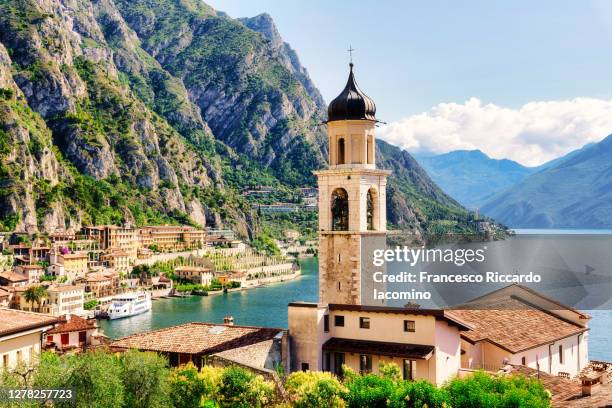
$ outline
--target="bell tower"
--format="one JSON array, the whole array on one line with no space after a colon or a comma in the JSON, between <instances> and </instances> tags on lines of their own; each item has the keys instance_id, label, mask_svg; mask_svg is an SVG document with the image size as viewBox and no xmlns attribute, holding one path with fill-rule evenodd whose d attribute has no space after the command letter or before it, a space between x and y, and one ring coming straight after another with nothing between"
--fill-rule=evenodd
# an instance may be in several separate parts
<instances>
[{"instance_id":1,"label":"bell tower","mask_svg":"<svg viewBox=\"0 0 612 408\"><path fill-rule=\"evenodd\" d=\"M376 148L375 143L376 108L373 100L363 93L356 83L351 62L348 80L343 91L329 104L327 127L329 149L329 169L314 172L318 179L319 195L319 268L320 303L361 304L367 289L373 285L371 275L374 271L371 257L374 249L385 247L386 233L386 182L390 171L377 169L375 159Z\"/></svg>"}]
</instances>

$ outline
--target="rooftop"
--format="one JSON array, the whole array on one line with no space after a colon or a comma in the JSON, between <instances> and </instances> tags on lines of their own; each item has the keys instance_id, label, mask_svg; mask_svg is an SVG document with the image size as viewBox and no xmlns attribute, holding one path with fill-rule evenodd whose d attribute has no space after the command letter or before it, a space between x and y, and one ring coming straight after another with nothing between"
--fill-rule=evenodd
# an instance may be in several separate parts
<instances>
[{"instance_id":1,"label":"rooftop","mask_svg":"<svg viewBox=\"0 0 612 408\"><path fill-rule=\"evenodd\" d=\"M472 325L473 329L462 333L462 337L469 342L488 341L512 353L516 353L559 340L588 330L588 328L579 326L557 316L552 313L538 308L516 297L509 298L499 298L472 304L470 309L454 310L447 311L447 313Z\"/></svg>"},{"instance_id":2,"label":"rooftop","mask_svg":"<svg viewBox=\"0 0 612 408\"><path fill-rule=\"evenodd\" d=\"M96 324L95 319L85 319L75 315L71 315L70 319L68 320L64 317L56 327L48 331L47 330L47 334L55 334L71 332L78 331L82 331L96 328Z\"/></svg>"},{"instance_id":3,"label":"rooftop","mask_svg":"<svg viewBox=\"0 0 612 408\"><path fill-rule=\"evenodd\" d=\"M0 308L0 336L4 336L55 324L58 320L58 318L43 314L10 309L6 308Z\"/></svg>"},{"instance_id":4,"label":"rooftop","mask_svg":"<svg viewBox=\"0 0 612 408\"><path fill-rule=\"evenodd\" d=\"M192 354L210 354L246 346L272 339L285 329L216 324L199 322L194 322L162 329L155 331L135 334L115 341L110 344L111 348L120 350L131 349L137 349L145 351Z\"/></svg>"},{"instance_id":5,"label":"rooftop","mask_svg":"<svg viewBox=\"0 0 612 408\"><path fill-rule=\"evenodd\" d=\"M15 282L19 282L26 281L30 280L26 277L20 274L10 271L5 271L7 272L0 273L0 278L2 278L8 281Z\"/></svg>"}]
</instances>

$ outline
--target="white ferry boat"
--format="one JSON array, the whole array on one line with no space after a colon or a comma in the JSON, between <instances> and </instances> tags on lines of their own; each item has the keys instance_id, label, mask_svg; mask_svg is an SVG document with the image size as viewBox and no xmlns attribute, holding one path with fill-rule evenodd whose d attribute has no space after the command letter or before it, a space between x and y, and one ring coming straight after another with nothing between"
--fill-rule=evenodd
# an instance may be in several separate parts
<instances>
[{"instance_id":1,"label":"white ferry boat","mask_svg":"<svg viewBox=\"0 0 612 408\"><path fill-rule=\"evenodd\" d=\"M127 293L115 297L109 307L107 312L108 316L111 320L135 315L149 311L152 307L151 294L146 292L136 292L132 293Z\"/></svg>"}]
</instances>

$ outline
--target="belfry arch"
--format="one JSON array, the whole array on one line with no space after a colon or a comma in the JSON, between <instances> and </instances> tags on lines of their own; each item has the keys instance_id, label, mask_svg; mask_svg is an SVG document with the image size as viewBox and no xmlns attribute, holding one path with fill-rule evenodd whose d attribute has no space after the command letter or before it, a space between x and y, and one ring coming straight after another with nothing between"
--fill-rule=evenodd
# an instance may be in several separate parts
<instances>
[{"instance_id":1,"label":"belfry arch","mask_svg":"<svg viewBox=\"0 0 612 408\"><path fill-rule=\"evenodd\" d=\"M331 201L331 212L332 218L331 227L332 231L349 231L349 203L347 191L343 188L337 188L332 192Z\"/></svg>"}]
</instances>

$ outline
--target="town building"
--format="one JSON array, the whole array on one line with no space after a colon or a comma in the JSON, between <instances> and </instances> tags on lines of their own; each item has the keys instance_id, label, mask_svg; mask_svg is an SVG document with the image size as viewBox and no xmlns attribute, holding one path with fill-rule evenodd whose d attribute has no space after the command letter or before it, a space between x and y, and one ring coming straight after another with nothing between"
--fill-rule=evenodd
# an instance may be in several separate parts
<instances>
[{"instance_id":1,"label":"town building","mask_svg":"<svg viewBox=\"0 0 612 408\"><path fill-rule=\"evenodd\" d=\"M12 292L10 287L0 287L0 307L9 307L12 295Z\"/></svg>"},{"instance_id":2,"label":"town building","mask_svg":"<svg viewBox=\"0 0 612 408\"><path fill-rule=\"evenodd\" d=\"M441 384L459 372L461 360L460 333L471 328L442 310L411 309L347 304L321 304L296 302L289 305L289 329L294 352L292 360L291 371L302 370L332 371L341 377L344 364L361 373L378 373L380 363L395 363L402 370L403 379L414 380L424 379L436 384Z\"/></svg>"},{"instance_id":3,"label":"town building","mask_svg":"<svg viewBox=\"0 0 612 408\"><path fill-rule=\"evenodd\" d=\"M97 343L96 338L98 335L98 328L95 319L89 319L83 318L77 315L67 314L61 318L55 327L47 331L44 337L44 344L46 348L52 348L61 351L72 350L76 349L85 350L87 347Z\"/></svg>"},{"instance_id":4,"label":"town building","mask_svg":"<svg viewBox=\"0 0 612 408\"><path fill-rule=\"evenodd\" d=\"M189 281L193 283L206 286L211 284L214 276L212 269L204 267L194 266L176 266L175 269L175 277L181 279Z\"/></svg>"},{"instance_id":5,"label":"town building","mask_svg":"<svg viewBox=\"0 0 612 408\"><path fill-rule=\"evenodd\" d=\"M108 267L112 268L118 272L123 272L125 273L131 271L133 261L125 250L118 248L112 248L105 251L101 258L102 263Z\"/></svg>"},{"instance_id":6,"label":"town building","mask_svg":"<svg viewBox=\"0 0 612 408\"><path fill-rule=\"evenodd\" d=\"M70 279L74 279L76 277L85 275L89 269L89 258L87 252L70 252L62 253L62 251L58 249L54 249L50 252L49 259L50 266L47 269L48 273L53 276L66 276Z\"/></svg>"},{"instance_id":7,"label":"town building","mask_svg":"<svg viewBox=\"0 0 612 408\"><path fill-rule=\"evenodd\" d=\"M44 333L52 328L57 321L57 318L47 315L4 308L0 308L0 369L13 368L20 362L28 366L35 362L40 354L42 347L42 340Z\"/></svg>"},{"instance_id":8,"label":"town building","mask_svg":"<svg viewBox=\"0 0 612 408\"><path fill-rule=\"evenodd\" d=\"M84 314L84 286L80 285L51 285L46 288L46 293L39 303L34 303L28 302L25 296L25 292L30 286L23 286L14 288L14 295L11 304L14 307L24 311L31 311L56 316L61 316L69 313L74 314Z\"/></svg>"},{"instance_id":9,"label":"town building","mask_svg":"<svg viewBox=\"0 0 612 408\"><path fill-rule=\"evenodd\" d=\"M514 284L490 293L482 297L475 299L448 312L452 316L469 324L473 329L461 333L462 368L496 371L507 364L522 365L550 374L558 376L574 377L589 364L588 353L588 315L540 294L524 286Z\"/></svg>"},{"instance_id":10,"label":"town building","mask_svg":"<svg viewBox=\"0 0 612 408\"><path fill-rule=\"evenodd\" d=\"M14 268L14 272L27 278L29 284L36 283L40 282L40 278L44 273L44 268L36 263L31 265L19 265Z\"/></svg>"},{"instance_id":11,"label":"town building","mask_svg":"<svg viewBox=\"0 0 612 408\"><path fill-rule=\"evenodd\" d=\"M180 225L163 225L161 226L147 226L139 229L139 239L141 247L150 248L154 248L161 251L182 251L203 248L206 244L206 238L207 234L205 230L201 230L190 226Z\"/></svg>"},{"instance_id":12,"label":"town building","mask_svg":"<svg viewBox=\"0 0 612 408\"><path fill-rule=\"evenodd\" d=\"M190 362L200 367L216 356L251 367L273 370L280 364L287 368L289 355L286 329L281 329L233 325L232 323L220 324L194 322L144 333L139 333L111 342L110 349L117 351L125 351L129 349L137 349L143 351L153 351L167 356L171 365L176 366Z\"/></svg>"},{"instance_id":13,"label":"town building","mask_svg":"<svg viewBox=\"0 0 612 408\"><path fill-rule=\"evenodd\" d=\"M103 271L90 273L83 277L75 278L75 284L85 284L85 291L91 294L95 298L99 300L103 300L106 298L110 298L118 293L119 285L119 275L115 272L111 270Z\"/></svg>"},{"instance_id":14,"label":"town building","mask_svg":"<svg viewBox=\"0 0 612 408\"><path fill-rule=\"evenodd\" d=\"M378 372L380 362L395 362L400 368L405 379L424 379L439 385L456 376L479 369L497 371L510 363L565 377L577 376L588 364L588 316L522 286L512 285L450 310L421 309L418 305L400 308L387 306L365 296L375 288L371 278L373 271L373 250L386 248L385 188L388 171L376 169L374 129L376 123L374 102L361 91L356 84L351 63L349 78L344 91L329 105L327 126L329 147L329 168L315 172L319 187L319 303L293 302L288 306L288 321L291 346L291 370L326 370L341 375L343 363L357 372Z\"/></svg>"},{"instance_id":15,"label":"town building","mask_svg":"<svg viewBox=\"0 0 612 408\"><path fill-rule=\"evenodd\" d=\"M139 242L138 231L130 226L102 225L104 226L86 226L81 229L85 239L90 239L98 241L100 246L98 247L102 250L113 249L120 249L124 250L132 261L137 259L137 250L140 244Z\"/></svg>"},{"instance_id":16,"label":"town building","mask_svg":"<svg viewBox=\"0 0 612 408\"><path fill-rule=\"evenodd\" d=\"M0 285L5 286L12 287L23 286L28 285L29 279L27 276L10 271L7 271L0 273Z\"/></svg>"}]
</instances>

